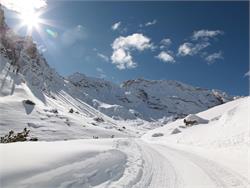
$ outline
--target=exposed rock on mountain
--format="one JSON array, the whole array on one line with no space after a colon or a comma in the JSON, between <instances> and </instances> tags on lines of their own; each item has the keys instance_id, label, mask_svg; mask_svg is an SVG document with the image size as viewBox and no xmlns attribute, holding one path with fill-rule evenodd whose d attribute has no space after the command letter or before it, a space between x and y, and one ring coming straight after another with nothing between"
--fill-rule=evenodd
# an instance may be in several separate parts
<instances>
[{"instance_id":1,"label":"exposed rock on mountain","mask_svg":"<svg viewBox=\"0 0 250 188\"><path fill-rule=\"evenodd\" d=\"M130 119L139 117L146 120L154 120L171 116L178 118L179 117L183 117L191 113L195 113L223 103L233 99L226 94L220 91L214 90L203 89L185 84L177 81L167 80L145 80L143 79L129 80L125 82L120 86L114 84L104 80L100 79L91 78L79 73L71 75L68 79L85 95L93 99L89 104L93 106L97 109L110 116L119 117L123 119Z\"/></svg>"}]
</instances>

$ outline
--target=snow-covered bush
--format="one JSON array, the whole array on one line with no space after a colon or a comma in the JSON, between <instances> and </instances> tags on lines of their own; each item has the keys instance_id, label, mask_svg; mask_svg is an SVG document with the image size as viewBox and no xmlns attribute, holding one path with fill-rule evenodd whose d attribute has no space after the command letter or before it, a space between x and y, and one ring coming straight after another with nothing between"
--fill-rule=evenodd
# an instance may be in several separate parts
<instances>
[{"instance_id":1,"label":"snow-covered bush","mask_svg":"<svg viewBox=\"0 0 250 188\"><path fill-rule=\"evenodd\" d=\"M38 141L38 139L34 137L30 138L29 137L30 130L29 130L26 128L24 128L24 130L22 132L16 133L12 130L7 134L5 136L1 137L1 139L0 143L8 143L17 142L32 141Z\"/></svg>"}]
</instances>

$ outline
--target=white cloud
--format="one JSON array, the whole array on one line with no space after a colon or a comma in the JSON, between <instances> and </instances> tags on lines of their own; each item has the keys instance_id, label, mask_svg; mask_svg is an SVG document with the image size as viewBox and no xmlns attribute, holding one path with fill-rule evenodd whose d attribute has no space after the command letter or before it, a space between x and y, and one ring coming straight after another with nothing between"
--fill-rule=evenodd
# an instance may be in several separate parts
<instances>
[{"instance_id":1,"label":"white cloud","mask_svg":"<svg viewBox=\"0 0 250 188\"><path fill-rule=\"evenodd\" d=\"M174 63L175 61L173 57L170 53L171 52L167 52L164 51L160 52L161 53L156 56L156 58L157 58L164 62L170 63Z\"/></svg>"},{"instance_id":2,"label":"white cloud","mask_svg":"<svg viewBox=\"0 0 250 188\"><path fill-rule=\"evenodd\" d=\"M194 31L192 37L193 40L204 39L204 40L208 40L209 38L213 38L217 36L217 35L221 35L225 32L218 30L201 30L197 31Z\"/></svg>"},{"instance_id":3,"label":"white cloud","mask_svg":"<svg viewBox=\"0 0 250 188\"><path fill-rule=\"evenodd\" d=\"M184 56L189 55L190 55L192 50L193 44L191 43L185 43L181 45L180 46L178 50L178 55Z\"/></svg>"},{"instance_id":4,"label":"white cloud","mask_svg":"<svg viewBox=\"0 0 250 188\"><path fill-rule=\"evenodd\" d=\"M116 40L112 43L113 53L111 57L112 63L116 65L118 69L134 68L138 65L133 61L133 59L131 55L131 51L136 50L142 51L146 49L153 48L153 46L150 42L150 39L142 34L136 33L133 34L123 38L122 36L121 36L115 39Z\"/></svg>"},{"instance_id":5,"label":"white cloud","mask_svg":"<svg viewBox=\"0 0 250 188\"><path fill-rule=\"evenodd\" d=\"M84 29L85 28L81 25L77 25L76 27L69 29L62 34L61 38L63 45L67 46L71 46L75 44L75 43L83 40L87 37L86 32Z\"/></svg>"},{"instance_id":6,"label":"white cloud","mask_svg":"<svg viewBox=\"0 0 250 188\"><path fill-rule=\"evenodd\" d=\"M167 38L165 38L161 40L160 45L161 43L160 49L168 48L172 43L171 39Z\"/></svg>"},{"instance_id":7,"label":"white cloud","mask_svg":"<svg viewBox=\"0 0 250 188\"><path fill-rule=\"evenodd\" d=\"M104 61L108 62L109 61L109 57L108 57L105 55L101 53L97 53L97 56L104 60Z\"/></svg>"},{"instance_id":8,"label":"white cloud","mask_svg":"<svg viewBox=\"0 0 250 188\"><path fill-rule=\"evenodd\" d=\"M179 46L178 53L178 55L183 56L188 56L186 55L192 56L197 54L202 50L210 45L210 43L206 42L199 43L195 44L188 42L186 42Z\"/></svg>"},{"instance_id":9,"label":"white cloud","mask_svg":"<svg viewBox=\"0 0 250 188\"><path fill-rule=\"evenodd\" d=\"M145 27L151 26L156 24L157 22L157 21L155 18L154 20L147 22L143 24L139 24L139 26L140 28Z\"/></svg>"},{"instance_id":10,"label":"white cloud","mask_svg":"<svg viewBox=\"0 0 250 188\"><path fill-rule=\"evenodd\" d=\"M116 38L112 45L112 48L115 49L123 48L124 49L128 49L126 50L133 48L131 49L136 49L142 51L145 49L153 47L152 46L151 42L150 44L150 39L142 34L138 33L135 33L133 34L126 37L119 36L121 37Z\"/></svg>"},{"instance_id":11,"label":"white cloud","mask_svg":"<svg viewBox=\"0 0 250 188\"><path fill-rule=\"evenodd\" d=\"M162 38L161 44L166 45L167 46L172 44L172 43L171 39L167 38L163 39Z\"/></svg>"},{"instance_id":12,"label":"white cloud","mask_svg":"<svg viewBox=\"0 0 250 188\"><path fill-rule=\"evenodd\" d=\"M118 32L123 34L127 32L128 28L127 30L127 27L122 26L122 22L119 21L119 22L114 23L111 27L112 30L114 31L118 31Z\"/></svg>"},{"instance_id":13,"label":"white cloud","mask_svg":"<svg viewBox=\"0 0 250 188\"><path fill-rule=\"evenodd\" d=\"M179 46L177 55L182 56L190 56L199 55L200 57L205 59L208 63L209 64L213 63L217 60L219 59L223 59L222 52L215 53L208 55L206 54L208 54L204 49L211 45L210 39L214 38L219 35L223 35L223 31L217 30L200 30L198 31L194 31L192 37L191 35L190 40L184 43Z\"/></svg>"},{"instance_id":14,"label":"white cloud","mask_svg":"<svg viewBox=\"0 0 250 188\"><path fill-rule=\"evenodd\" d=\"M146 23L145 24L146 28L148 26L154 25L158 22L157 21L155 18L153 21L150 21Z\"/></svg>"},{"instance_id":15,"label":"white cloud","mask_svg":"<svg viewBox=\"0 0 250 188\"><path fill-rule=\"evenodd\" d=\"M118 30L121 25L121 22L116 22L118 23L114 23L111 27L112 30Z\"/></svg>"},{"instance_id":16,"label":"white cloud","mask_svg":"<svg viewBox=\"0 0 250 188\"><path fill-rule=\"evenodd\" d=\"M34 11L43 8L47 6L47 0L0 0L0 4L1 4L6 7L6 8L20 13L24 13L28 11Z\"/></svg>"},{"instance_id":17,"label":"white cloud","mask_svg":"<svg viewBox=\"0 0 250 188\"><path fill-rule=\"evenodd\" d=\"M243 75L246 77L250 77L250 70Z\"/></svg>"},{"instance_id":18,"label":"white cloud","mask_svg":"<svg viewBox=\"0 0 250 188\"><path fill-rule=\"evenodd\" d=\"M214 53L207 56L205 59L208 63L208 64L212 64L213 63L217 60L219 59L223 59L223 57L222 52L217 52L219 53Z\"/></svg>"},{"instance_id":19,"label":"white cloud","mask_svg":"<svg viewBox=\"0 0 250 188\"><path fill-rule=\"evenodd\" d=\"M133 63L133 59L129 51L125 51L125 50L121 48L121 49L114 50L114 51L111 57L112 63L116 65L118 69L122 70L123 69L130 68L134 68L138 65L134 62Z\"/></svg>"}]
</instances>

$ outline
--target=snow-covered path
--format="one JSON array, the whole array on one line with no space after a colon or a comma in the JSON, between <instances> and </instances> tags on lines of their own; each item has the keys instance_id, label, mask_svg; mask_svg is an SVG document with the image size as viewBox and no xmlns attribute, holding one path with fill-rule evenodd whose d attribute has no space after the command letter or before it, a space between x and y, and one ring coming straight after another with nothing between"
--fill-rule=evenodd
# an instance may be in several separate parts
<instances>
[{"instance_id":1,"label":"snow-covered path","mask_svg":"<svg viewBox=\"0 0 250 188\"><path fill-rule=\"evenodd\" d=\"M38 187L45 188L52 188L56 187L65 188L86 188L93 187L104 188L169 188L232 188L246 188L250 186L249 181L232 170L214 161L208 159L200 155L170 147L166 145L145 142L140 139L103 139L99 140L85 140L50 142L26 143L5 144L0 145L1 157L1 187L12 188L16 187L25 188Z\"/></svg>"},{"instance_id":2,"label":"snow-covered path","mask_svg":"<svg viewBox=\"0 0 250 188\"><path fill-rule=\"evenodd\" d=\"M144 153L145 159L145 163L151 164L149 169L146 164L143 171L147 176L150 172L152 175L151 180L148 187L176 187L187 188L200 187L204 188L229 187L246 188L250 186L249 181L232 170L225 167L215 162L195 154L188 152L180 150L174 149L165 145L155 144L147 144L143 143L139 145L141 145Z\"/></svg>"}]
</instances>

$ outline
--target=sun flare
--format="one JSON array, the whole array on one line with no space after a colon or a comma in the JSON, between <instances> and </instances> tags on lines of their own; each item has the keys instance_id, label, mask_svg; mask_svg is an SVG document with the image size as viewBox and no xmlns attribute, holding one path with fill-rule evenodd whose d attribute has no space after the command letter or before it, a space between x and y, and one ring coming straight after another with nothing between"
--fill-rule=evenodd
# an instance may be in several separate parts
<instances>
[{"instance_id":1,"label":"sun flare","mask_svg":"<svg viewBox=\"0 0 250 188\"><path fill-rule=\"evenodd\" d=\"M28 13L27 12L23 13L21 13L20 17L22 24L23 25L27 26L29 29L33 29L35 27L36 29L39 25L40 21L39 15L35 12L32 11Z\"/></svg>"}]
</instances>

